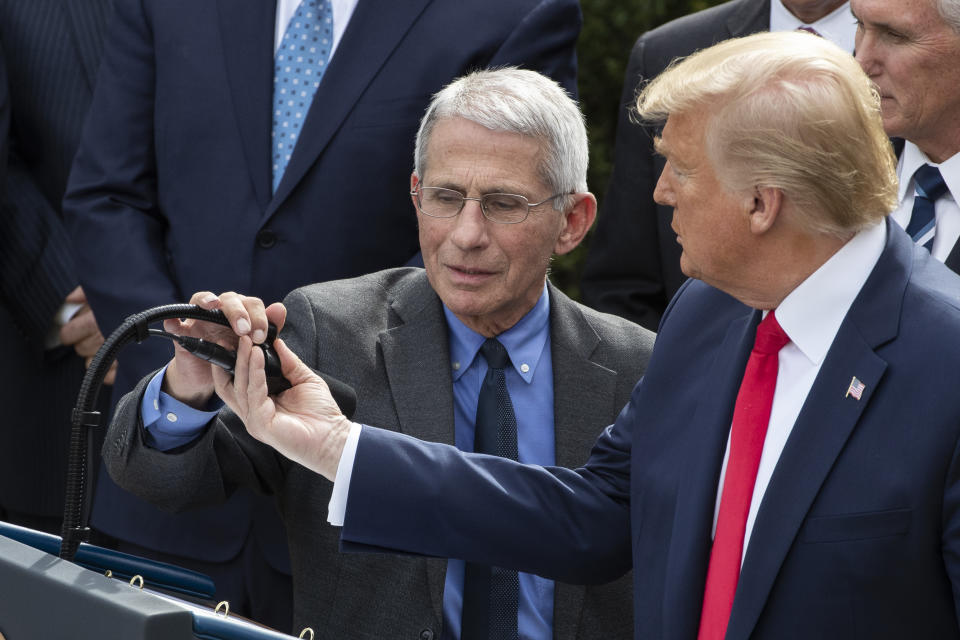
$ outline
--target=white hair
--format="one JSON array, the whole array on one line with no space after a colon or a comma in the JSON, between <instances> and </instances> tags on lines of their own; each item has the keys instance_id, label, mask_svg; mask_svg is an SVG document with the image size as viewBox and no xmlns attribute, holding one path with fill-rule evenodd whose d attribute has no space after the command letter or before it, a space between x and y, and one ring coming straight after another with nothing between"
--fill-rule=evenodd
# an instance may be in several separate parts
<instances>
[{"instance_id":1,"label":"white hair","mask_svg":"<svg viewBox=\"0 0 960 640\"><path fill-rule=\"evenodd\" d=\"M587 191L588 142L584 119L578 105L558 83L534 71L506 67L497 69L476 71L453 81L434 96L420 124L415 147L415 173L422 178L427 168L427 151L430 137L437 122L442 119L459 117L497 132L517 133L537 140L541 144L542 154L537 171L544 183L556 194L568 194ZM554 198L553 207L558 210L566 209L569 197Z\"/></svg>"},{"instance_id":2,"label":"white hair","mask_svg":"<svg viewBox=\"0 0 960 640\"><path fill-rule=\"evenodd\" d=\"M960 0L935 0L935 5L942 18L954 31L960 34Z\"/></svg>"}]
</instances>

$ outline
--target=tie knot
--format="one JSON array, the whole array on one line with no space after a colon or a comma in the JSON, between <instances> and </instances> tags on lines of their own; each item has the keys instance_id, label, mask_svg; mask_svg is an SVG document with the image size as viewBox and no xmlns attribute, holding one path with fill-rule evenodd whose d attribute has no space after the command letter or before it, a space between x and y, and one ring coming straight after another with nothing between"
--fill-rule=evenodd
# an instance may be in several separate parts
<instances>
[{"instance_id":1,"label":"tie knot","mask_svg":"<svg viewBox=\"0 0 960 640\"><path fill-rule=\"evenodd\" d=\"M946 184L939 169L928 164L923 164L916 172L914 176L917 193L922 196L933 202L945 194L947 190Z\"/></svg>"},{"instance_id":2,"label":"tie knot","mask_svg":"<svg viewBox=\"0 0 960 640\"><path fill-rule=\"evenodd\" d=\"M800 31L812 34L821 37L823 36L817 30L812 27L806 26L805 25L797 28L797 31Z\"/></svg>"},{"instance_id":3,"label":"tie knot","mask_svg":"<svg viewBox=\"0 0 960 640\"><path fill-rule=\"evenodd\" d=\"M771 354L778 353L786 344L791 341L776 319L775 314L772 310L760 323L757 328L755 342L753 349L754 351L766 354Z\"/></svg>"},{"instance_id":4,"label":"tie knot","mask_svg":"<svg viewBox=\"0 0 960 640\"><path fill-rule=\"evenodd\" d=\"M481 346L480 350L489 367L493 369L503 369L509 364L510 360L505 347L495 338L488 338Z\"/></svg>"}]
</instances>

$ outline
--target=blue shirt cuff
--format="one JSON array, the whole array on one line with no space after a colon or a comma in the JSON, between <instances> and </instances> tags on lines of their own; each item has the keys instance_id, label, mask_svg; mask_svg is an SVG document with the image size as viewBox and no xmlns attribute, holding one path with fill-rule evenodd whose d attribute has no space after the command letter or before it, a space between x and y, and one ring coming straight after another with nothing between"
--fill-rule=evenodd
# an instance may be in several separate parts
<instances>
[{"instance_id":1,"label":"blue shirt cuff","mask_svg":"<svg viewBox=\"0 0 960 640\"><path fill-rule=\"evenodd\" d=\"M188 444L201 435L207 426L217 415L219 408L209 411L198 410L180 402L161 390L162 385L167 366L164 366L147 385L141 404L141 414L145 431L145 440L147 445L155 449L166 451Z\"/></svg>"}]
</instances>

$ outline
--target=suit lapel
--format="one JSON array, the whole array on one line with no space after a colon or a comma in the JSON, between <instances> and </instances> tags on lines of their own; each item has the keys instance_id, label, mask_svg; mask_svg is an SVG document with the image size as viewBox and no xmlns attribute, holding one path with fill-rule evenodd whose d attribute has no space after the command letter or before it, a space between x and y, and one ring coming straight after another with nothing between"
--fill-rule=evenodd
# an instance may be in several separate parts
<instances>
[{"instance_id":1,"label":"suit lapel","mask_svg":"<svg viewBox=\"0 0 960 640\"><path fill-rule=\"evenodd\" d=\"M738 37L769 30L770 22L770 0L764 0L760 2L753 0L742 0L737 8L726 21L731 37Z\"/></svg>"},{"instance_id":2,"label":"suit lapel","mask_svg":"<svg viewBox=\"0 0 960 640\"><path fill-rule=\"evenodd\" d=\"M960 240L954 246L944 264L954 272L960 274Z\"/></svg>"},{"instance_id":3,"label":"suit lapel","mask_svg":"<svg viewBox=\"0 0 960 640\"><path fill-rule=\"evenodd\" d=\"M103 47L103 38L108 16L112 7L110 0L85 0L78 2L63 0L62 4L72 29L72 36L87 80L92 93L95 83Z\"/></svg>"},{"instance_id":4,"label":"suit lapel","mask_svg":"<svg viewBox=\"0 0 960 640\"><path fill-rule=\"evenodd\" d=\"M743 566L728 630L727 639L746 639L752 633L780 569L821 487L872 398L886 370L886 362L874 352L880 346L896 338L903 292L906 286L913 247L905 233L891 233L889 219L887 247L847 315L836 336L779 459L759 510ZM854 376L866 386L860 400L845 394Z\"/></svg>"},{"instance_id":5,"label":"suit lapel","mask_svg":"<svg viewBox=\"0 0 960 640\"><path fill-rule=\"evenodd\" d=\"M565 467L581 466L599 434L584 428L584 422L595 416L615 414L615 390L618 373L592 361L591 357L599 341L596 331L590 326L579 309L565 296L548 284L550 299L551 352L554 388L554 412L556 464ZM555 589L554 606L554 638L577 637L585 590L584 585L572 585L558 582Z\"/></svg>"},{"instance_id":6,"label":"suit lapel","mask_svg":"<svg viewBox=\"0 0 960 640\"><path fill-rule=\"evenodd\" d=\"M218 0L218 6L223 53L232 100L246 159L257 200L261 209L266 209L271 197L271 180L270 141L272 126L271 104L272 96L274 50L275 0L259 0L241 3L236 0Z\"/></svg>"},{"instance_id":7,"label":"suit lapel","mask_svg":"<svg viewBox=\"0 0 960 640\"><path fill-rule=\"evenodd\" d=\"M619 407L614 406L617 372L592 361L591 357L600 340L579 309L565 296L549 284L550 302L551 353L553 370L556 465L569 467L582 465L599 434L583 428L584 421L598 415L614 415Z\"/></svg>"},{"instance_id":8,"label":"suit lapel","mask_svg":"<svg viewBox=\"0 0 960 640\"><path fill-rule=\"evenodd\" d=\"M392 0L364 0L359 2L317 90L288 166L266 213L267 218L279 207L322 153L324 149L341 126L365 90L397 45L431 0L407 0L403 2Z\"/></svg>"},{"instance_id":9,"label":"suit lapel","mask_svg":"<svg viewBox=\"0 0 960 640\"><path fill-rule=\"evenodd\" d=\"M380 333L379 339L390 389L399 422L399 431L423 440L454 444L454 408L447 328L439 299L430 287L425 275L421 274L395 296L392 308L400 321L398 325ZM437 618L442 619L443 598L446 564L444 560L431 559L427 561L428 582Z\"/></svg>"},{"instance_id":10,"label":"suit lapel","mask_svg":"<svg viewBox=\"0 0 960 640\"><path fill-rule=\"evenodd\" d=\"M696 637L711 546L711 535L720 473L735 402L760 318L760 312L747 310L744 314L731 322L713 365L699 381L691 382L711 391L701 395L702 399L688 428L697 437L691 438L689 456L683 463L692 472L684 474L678 489L672 539L668 552L664 593L664 638Z\"/></svg>"}]
</instances>

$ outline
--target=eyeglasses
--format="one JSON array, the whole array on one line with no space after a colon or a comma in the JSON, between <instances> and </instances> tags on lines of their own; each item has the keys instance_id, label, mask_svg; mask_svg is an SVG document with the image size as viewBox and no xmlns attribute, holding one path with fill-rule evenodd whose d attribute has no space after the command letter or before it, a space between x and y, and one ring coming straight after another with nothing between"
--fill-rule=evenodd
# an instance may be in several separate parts
<instances>
[{"instance_id":1,"label":"eyeglasses","mask_svg":"<svg viewBox=\"0 0 960 640\"><path fill-rule=\"evenodd\" d=\"M428 216L438 218L451 218L458 215L468 200L479 202L483 214L487 219L499 224L514 224L522 222L527 218L531 207L536 207L564 194L557 194L537 203L530 203L524 196L515 194L493 193L485 194L478 198L467 197L458 191L444 188L418 186L416 190L409 192L416 198L419 211Z\"/></svg>"}]
</instances>

